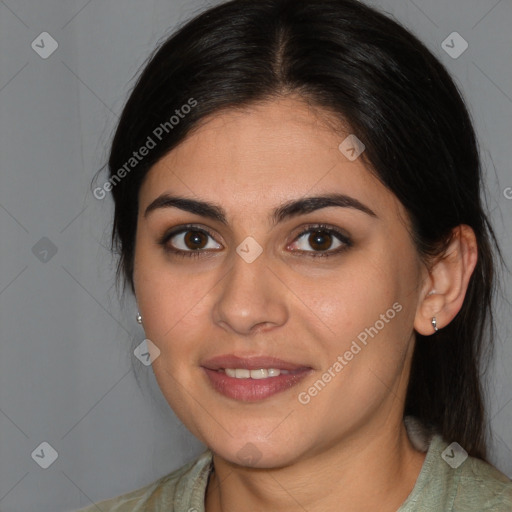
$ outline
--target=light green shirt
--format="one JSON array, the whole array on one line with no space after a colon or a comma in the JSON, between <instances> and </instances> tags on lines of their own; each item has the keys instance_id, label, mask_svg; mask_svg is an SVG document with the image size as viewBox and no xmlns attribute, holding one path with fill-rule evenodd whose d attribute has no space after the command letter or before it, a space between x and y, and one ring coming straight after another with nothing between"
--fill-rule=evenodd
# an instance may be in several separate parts
<instances>
[{"instance_id":1,"label":"light green shirt","mask_svg":"<svg viewBox=\"0 0 512 512\"><path fill-rule=\"evenodd\" d=\"M492 466L477 458L469 457L462 462L463 453L449 448L450 444L446 442L438 435L434 435L431 439L423 466L412 491L397 512L512 512L512 481ZM212 469L212 454L208 449L194 461L189 463L149 485L115 498L103 501L76 512L204 512L204 500L209 475Z\"/></svg>"}]
</instances>

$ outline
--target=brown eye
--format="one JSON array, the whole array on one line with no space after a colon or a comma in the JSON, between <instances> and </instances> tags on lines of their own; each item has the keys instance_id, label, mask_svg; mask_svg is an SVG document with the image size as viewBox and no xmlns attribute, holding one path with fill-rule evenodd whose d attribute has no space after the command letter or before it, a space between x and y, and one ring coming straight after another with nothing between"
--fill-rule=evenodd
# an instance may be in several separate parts
<instances>
[{"instance_id":1,"label":"brown eye","mask_svg":"<svg viewBox=\"0 0 512 512\"><path fill-rule=\"evenodd\" d=\"M193 250L198 249L202 249L206 246L208 237L202 232L196 231L188 231L184 237L184 242L187 248Z\"/></svg>"},{"instance_id":2,"label":"brown eye","mask_svg":"<svg viewBox=\"0 0 512 512\"><path fill-rule=\"evenodd\" d=\"M294 251L301 252L310 256L331 256L342 252L352 246L352 241L348 237L338 230L331 227L319 225L309 227L298 236L290 247Z\"/></svg>"},{"instance_id":3,"label":"brown eye","mask_svg":"<svg viewBox=\"0 0 512 512\"><path fill-rule=\"evenodd\" d=\"M159 242L165 249L171 252L180 254L193 253L197 254L211 250L217 250L222 249L221 245L217 243L211 234L201 229L185 228L187 227L165 234Z\"/></svg>"},{"instance_id":4,"label":"brown eye","mask_svg":"<svg viewBox=\"0 0 512 512\"><path fill-rule=\"evenodd\" d=\"M333 241L333 236L325 231L312 231L308 238L308 242L311 247L315 250L320 251L328 250L331 246Z\"/></svg>"}]
</instances>

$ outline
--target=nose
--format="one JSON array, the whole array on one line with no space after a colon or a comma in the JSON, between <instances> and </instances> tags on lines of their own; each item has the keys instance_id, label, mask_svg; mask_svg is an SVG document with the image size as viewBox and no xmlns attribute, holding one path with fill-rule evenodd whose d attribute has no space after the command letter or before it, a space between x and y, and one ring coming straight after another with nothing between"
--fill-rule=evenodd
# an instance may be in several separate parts
<instances>
[{"instance_id":1,"label":"nose","mask_svg":"<svg viewBox=\"0 0 512 512\"><path fill-rule=\"evenodd\" d=\"M212 310L213 321L222 328L241 335L245 335L269 330L284 325L288 318L288 306L286 300L286 287L276 276L275 272L269 268L267 259L263 253L255 261L248 263L236 254L233 265L221 283L221 287Z\"/></svg>"}]
</instances>

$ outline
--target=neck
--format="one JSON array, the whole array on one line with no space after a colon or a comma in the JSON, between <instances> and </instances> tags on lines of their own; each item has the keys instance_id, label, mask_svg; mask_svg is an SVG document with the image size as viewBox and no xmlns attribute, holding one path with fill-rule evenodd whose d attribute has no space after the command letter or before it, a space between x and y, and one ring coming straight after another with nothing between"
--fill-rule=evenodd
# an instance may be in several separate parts
<instances>
[{"instance_id":1,"label":"neck","mask_svg":"<svg viewBox=\"0 0 512 512\"><path fill-rule=\"evenodd\" d=\"M393 512L397 510L413 489L426 455L416 450L410 442L404 424L400 422L377 429L364 428L319 452L283 467L266 469L241 467L214 454L213 460L215 470L210 477L205 500L206 512L270 510L278 512L290 512L303 509L309 512L332 511L362 512L369 510L378 510L382 512Z\"/></svg>"}]
</instances>

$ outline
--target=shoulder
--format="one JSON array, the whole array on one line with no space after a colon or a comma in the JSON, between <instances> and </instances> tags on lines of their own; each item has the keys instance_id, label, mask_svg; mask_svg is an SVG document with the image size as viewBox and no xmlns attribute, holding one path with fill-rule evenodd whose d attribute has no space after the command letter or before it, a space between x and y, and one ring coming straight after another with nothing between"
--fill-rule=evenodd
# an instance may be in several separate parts
<instances>
[{"instance_id":1,"label":"shoulder","mask_svg":"<svg viewBox=\"0 0 512 512\"><path fill-rule=\"evenodd\" d=\"M189 500L194 492L201 491L201 486L205 487L210 470L211 452L207 450L191 462L147 485L122 495L95 503L75 511L76 512L113 512L147 512L155 510L173 510L176 499Z\"/></svg>"},{"instance_id":2,"label":"shoulder","mask_svg":"<svg viewBox=\"0 0 512 512\"><path fill-rule=\"evenodd\" d=\"M434 436L429 452L431 465L430 481L428 486L430 493L424 495L425 503L438 500L442 510L453 512L462 511L473 512L512 512L512 481L497 469L485 461L469 456L457 443L448 443L439 436Z\"/></svg>"},{"instance_id":3,"label":"shoulder","mask_svg":"<svg viewBox=\"0 0 512 512\"><path fill-rule=\"evenodd\" d=\"M449 443L439 434L425 429L413 419L408 418L406 425L411 442L420 451L427 452L424 464L412 491L398 512L428 512L435 510L446 512L512 512L512 480L490 464L480 459L468 456L464 449L456 443Z\"/></svg>"},{"instance_id":4,"label":"shoulder","mask_svg":"<svg viewBox=\"0 0 512 512\"><path fill-rule=\"evenodd\" d=\"M494 512L508 512L512 511L512 480L491 465L477 458L470 457L461 465L457 483L457 491L454 502L456 506L455 510L477 510L481 512L493 511ZM470 508L475 506L479 508Z\"/></svg>"}]
</instances>

